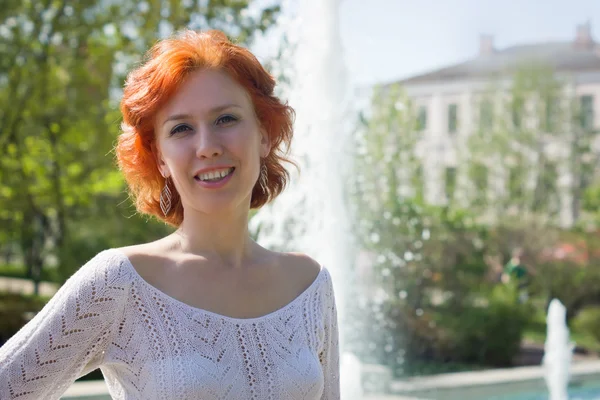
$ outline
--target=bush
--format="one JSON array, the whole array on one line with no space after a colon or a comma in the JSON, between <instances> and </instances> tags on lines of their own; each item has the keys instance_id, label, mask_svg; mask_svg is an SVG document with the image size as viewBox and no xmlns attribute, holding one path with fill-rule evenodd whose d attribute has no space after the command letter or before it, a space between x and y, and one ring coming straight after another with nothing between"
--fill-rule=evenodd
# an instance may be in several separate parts
<instances>
[{"instance_id":1,"label":"bush","mask_svg":"<svg viewBox=\"0 0 600 400\"><path fill-rule=\"evenodd\" d=\"M21 329L28 321L29 313L38 313L43 307L48 299L38 296L30 296L8 293L2 293L0 296L0 345L5 343L11 337Z\"/></svg>"},{"instance_id":2,"label":"bush","mask_svg":"<svg viewBox=\"0 0 600 400\"><path fill-rule=\"evenodd\" d=\"M538 293L545 298L548 302L553 298L557 298L564 304L567 309L567 317L568 322L584 308L591 304L599 303L600 299L600 265L594 264L582 266L568 260L543 263L545 264L538 266L539 273L534 277L532 290Z\"/></svg>"},{"instance_id":3,"label":"bush","mask_svg":"<svg viewBox=\"0 0 600 400\"><path fill-rule=\"evenodd\" d=\"M412 374L412 365L433 365L437 370L439 365L508 366L519 351L521 339L527 325L530 307L518 304L517 288L492 283L485 253L498 252L491 242L488 228L477 223L475 217L464 211L442 207L425 206L406 202L388 218L377 221L375 229L377 241L369 242L370 235L364 243L376 257L373 267L374 282L385 294L378 299L379 303L366 306L368 323L363 327L366 332L362 359L371 362L374 358L391 367L398 376Z\"/></svg>"},{"instance_id":4,"label":"bush","mask_svg":"<svg viewBox=\"0 0 600 400\"><path fill-rule=\"evenodd\" d=\"M588 335L592 337L600 344L600 306L590 306L581 310L574 318L571 324L574 332L581 334Z\"/></svg>"},{"instance_id":5,"label":"bush","mask_svg":"<svg viewBox=\"0 0 600 400\"><path fill-rule=\"evenodd\" d=\"M403 302L397 300L379 301L372 298L365 298L360 296L348 298L346 328L344 334L347 350L357 355L362 362L385 365L391 369L396 377L400 377L417 373L427 369L426 365L432 360L442 360L439 349L443 340L438 337L439 333L432 321L431 314L418 314Z\"/></svg>"},{"instance_id":6,"label":"bush","mask_svg":"<svg viewBox=\"0 0 600 400\"><path fill-rule=\"evenodd\" d=\"M511 366L513 360L519 352L522 338L533 310L531 306L518 303L516 288L508 286L496 286L487 298L482 298L479 305L471 305L466 307L458 313L443 315L439 324L441 329L448 329L450 337L450 353L448 358L458 362L501 367Z\"/></svg>"},{"instance_id":7,"label":"bush","mask_svg":"<svg viewBox=\"0 0 600 400\"><path fill-rule=\"evenodd\" d=\"M354 318L360 315L360 324L353 322L351 331L355 334L362 332L360 336L348 341L352 346L349 350L355 353L363 362L383 364L391 368L397 378L417 374L463 370L469 365L475 369L486 367L506 367L511 365L513 360L520 350L521 341L533 312L533 306L519 303L517 299L517 289L510 285L499 285L479 294L472 294L470 299L458 308L454 303L446 303L441 306L415 310L404 301L396 299L388 299L382 302L370 301L352 305Z\"/></svg>"},{"instance_id":8,"label":"bush","mask_svg":"<svg viewBox=\"0 0 600 400\"><path fill-rule=\"evenodd\" d=\"M542 253L542 257L538 257L535 274L532 281L532 292L546 299L547 304L553 298L557 298L567 307L567 318L569 322L581 310L589 305L600 303L600 240L598 233L573 230L562 232L555 242Z\"/></svg>"}]
</instances>

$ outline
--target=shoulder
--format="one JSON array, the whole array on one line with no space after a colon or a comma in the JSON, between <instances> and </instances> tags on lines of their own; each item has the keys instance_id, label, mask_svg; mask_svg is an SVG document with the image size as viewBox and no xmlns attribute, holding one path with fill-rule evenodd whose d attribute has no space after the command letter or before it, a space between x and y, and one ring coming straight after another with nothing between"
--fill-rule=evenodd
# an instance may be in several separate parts
<instances>
[{"instance_id":1,"label":"shoulder","mask_svg":"<svg viewBox=\"0 0 600 400\"><path fill-rule=\"evenodd\" d=\"M68 280L77 280L88 279L92 277L103 278L106 280L111 280L116 279L125 274L125 272L122 267L125 260L123 254L115 249L106 249L96 254L81 266Z\"/></svg>"},{"instance_id":2,"label":"shoulder","mask_svg":"<svg viewBox=\"0 0 600 400\"><path fill-rule=\"evenodd\" d=\"M98 253L89 259L73 274L63 284L51 300L55 304L73 304L74 308L89 307L113 307L117 304L123 304L126 300L131 282L130 270L123 267L124 262L123 255L113 249L107 249Z\"/></svg>"},{"instance_id":3,"label":"shoulder","mask_svg":"<svg viewBox=\"0 0 600 400\"><path fill-rule=\"evenodd\" d=\"M320 274L322 267L319 263L307 255L302 253L291 252L289 253L280 253L279 257L282 259L281 264L294 273L301 275L312 281Z\"/></svg>"},{"instance_id":4,"label":"shoulder","mask_svg":"<svg viewBox=\"0 0 600 400\"><path fill-rule=\"evenodd\" d=\"M302 279L304 287L307 288L316 283L315 290L318 294L314 299L319 304L318 308L326 320L329 322L332 315L337 315L334 287L331 276L327 268L305 254L297 253L283 253L282 255L287 261L290 270L297 274L297 279Z\"/></svg>"},{"instance_id":5,"label":"shoulder","mask_svg":"<svg viewBox=\"0 0 600 400\"><path fill-rule=\"evenodd\" d=\"M302 253L292 252L287 253L280 253L280 257L284 259L287 264L293 267L303 269L308 271L312 271L313 273L318 274L322 267L319 263L307 255Z\"/></svg>"},{"instance_id":6,"label":"shoulder","mask_svg":"<svg viewBox=\"0 0 600 400\"><path fill-rule=\"evenodd\" d=\"M134 265L137 270L139 265L144 265L157 259L161 253L166 254L158 250L150 243L145 243L143 244L139 244L123 247L117 249L123 256L127 258L130 263Z\"/></svg>"},{"instance_id":7,"label":"shoulder","mask_svg":"<svg viewBox=\"0 0 600 400\"><path fill-rule=\"evenodd\" d=\"M117 249L127 261L131 269L144 280L154 285L164 277L164 272L162 267L170 261L166 254L169 254L169 250L162 242L152 242L123 247Z\"/></svg>"},{"instance_id":8,"label":"shoulder","mask_svg":"<svg viewBox=\"0 0 600 400\"><path fill-rule=\"evenodd\" d=\"M325 267L307 255L300 253L278 253L279 262L289 279L290 279L301 287L306 289L312 285L318 280L326 283L329 279L329 274Z\"/></svg>"},{"instance_id":9,"label":"shoulder","mask_svg":"<svg viewBox=\"0 0 600 400\"><path fill-rule=\"evenodd\" d=\"M106 283L115 282L121 282L125 284L131 283L137 269L136 265L147 265L153 257L153 253L149 251L148 244L106 249L98 253L91 258L76 271L65 283L75 283L86 286L91 285L98 285L101 281Z\"/></svg>"}]
</instances>

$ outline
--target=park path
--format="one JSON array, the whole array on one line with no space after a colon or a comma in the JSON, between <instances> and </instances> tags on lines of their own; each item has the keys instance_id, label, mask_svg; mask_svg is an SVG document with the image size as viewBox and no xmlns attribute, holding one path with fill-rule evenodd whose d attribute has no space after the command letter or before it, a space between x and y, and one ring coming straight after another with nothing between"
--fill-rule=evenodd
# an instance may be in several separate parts
<instances>
[{"instance_id":1,"label":"park path","mask_svg":"<svg viewBox=\"0 0 600 400\"><path fill-rule=\"evenodd\" d=\"M32 281L24 279L5 277L0 277L0 292L4 292L24 294L34 294L34 285ZM41 282L39 288L39 294L43 296L51 296L55 294L59 287L60 286L54 283L45 282Z\"/></svg>"}]
</instances>

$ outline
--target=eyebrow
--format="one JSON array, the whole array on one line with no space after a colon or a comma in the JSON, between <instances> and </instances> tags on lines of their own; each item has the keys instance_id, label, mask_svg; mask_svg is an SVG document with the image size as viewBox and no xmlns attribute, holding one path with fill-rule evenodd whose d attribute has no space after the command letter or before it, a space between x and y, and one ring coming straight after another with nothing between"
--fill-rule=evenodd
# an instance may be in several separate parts
<instances>
[{"instance_id":1,"label":"eyebrow","mask_svg":"<svg viewBox=\"0 0 600 400\"><path fill-rule=\"evenodd\" d=\"M163 127L167 122L171 121L187 119L191 119L193 115L189 114L175 114L170 116L163 122ZM243 108L239 105L235 104L227 104L215 107L208 111L212 114L217 113L226 109L233 108Z\"/></svg>"}]
</instances>

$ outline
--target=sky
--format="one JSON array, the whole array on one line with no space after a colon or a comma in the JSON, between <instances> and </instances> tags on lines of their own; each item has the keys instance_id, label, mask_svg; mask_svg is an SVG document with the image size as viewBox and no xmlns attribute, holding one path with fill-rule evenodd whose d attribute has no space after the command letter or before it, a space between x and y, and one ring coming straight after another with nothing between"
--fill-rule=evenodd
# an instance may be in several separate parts
<instances>
[{"instance_id":1,"label":"sky","mask_svg":"<svg viewBox=\"0 0 600 400\"><path fill-rule=\"evenodd\" d=\"M500 49L513 45L551 41L569 41L574 38L577 25L590 21L594 38L600 43L600 0L340 0L340 29L347 69L353 82L359 86L388 82L452 64L474 57L478 51L480 34L493 35L495 47Z\"/></svg>"}]
</instances>

